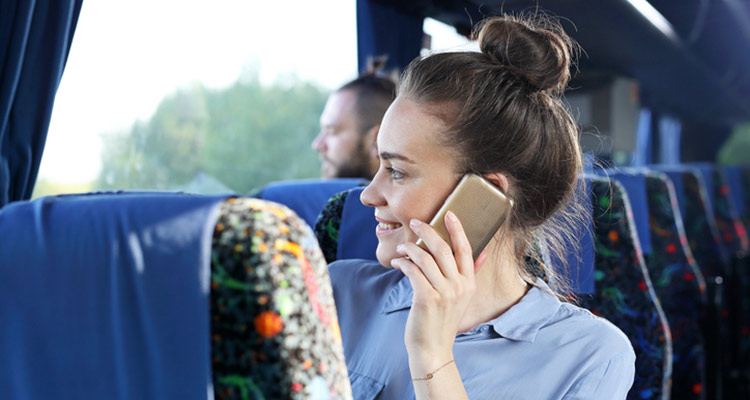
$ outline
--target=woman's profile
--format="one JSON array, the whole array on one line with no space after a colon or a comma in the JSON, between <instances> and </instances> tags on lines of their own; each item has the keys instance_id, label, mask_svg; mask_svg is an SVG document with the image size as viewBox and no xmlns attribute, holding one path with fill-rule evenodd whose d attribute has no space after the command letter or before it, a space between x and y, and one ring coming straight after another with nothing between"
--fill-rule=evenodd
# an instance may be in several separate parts
<instances>
[{"instance_id":1,"label":"woman's profile","mask_svg":"<svg viewBox=\"0 0 750 400\"><path fill-rule=\"evenodd\" d=\"M543 265L546 282L527 269L524 259L532 253L533 241L563 235L552 226L552 216L570 202L582 165L577 126L560 99L570 77L573 44L556 21L505 16L486 19L477 31L480 52L438 53L414 60L404 72L397 90L397 97L384 116L377 140L380 168L360 200L373 208L378 224L377 261L349 260L333 263L330 269L352 388L356 399L624 399L633 380L635 355L627 338L611 323L560 299L558 268ZM508 218L475 261L461 224L450 211L444 221L452 242L448 244L427 224L465 174L480 174L514 201ZM415 244L421 238L429 252Z\"/></svg>"}]
</instances>

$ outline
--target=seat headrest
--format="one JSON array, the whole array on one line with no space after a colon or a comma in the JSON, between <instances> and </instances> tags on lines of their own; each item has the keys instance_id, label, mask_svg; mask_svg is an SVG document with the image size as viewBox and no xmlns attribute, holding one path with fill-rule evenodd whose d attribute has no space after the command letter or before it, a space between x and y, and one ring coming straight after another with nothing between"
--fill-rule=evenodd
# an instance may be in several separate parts
<instances>
[{"instance_id":1,"label":"seat headrest","mask_svg":"<svg viewBox=\"0 0 750 400\"><path fill-rule=\"evenodd\" d=\"M652 250L651 241L651 235L649 219L649 210L646 186L646 182L647 170L643 169L629 168L624 168L620 169L611 169L603 171L604 175L621 183L625 189L631 204L634 218L635 226L641 248L644 254L650 254Z\"/></svg>"},{"instance_id":2,"label":"seat headrest","mask_svg":"<svg viewBox=\"0 0 750 400\"><path fill-rule=\"evenodd\" d=\"M283 204L291 209L306 222L309 226L313 226L318 215L330 197L337 193L365 183L366 181L360 178L343 178L343 179L313 180L282 181L272 183L263 188L256 197L267 200Z\"/></svg>"},{"instance_id":3,"label":"seat headrest","mask_svg":"<svg viewBox=\"0 0 750 400\"><path fill-rule=\"evenodd\" d=\"M211 384L208 307L211 239L219 204L224 197L169 194L123 194L116 195L64 196L10 204L0 210L0 352L0 387L7 398L189 398L208 393Z\"/></svg>"}]
</instances>

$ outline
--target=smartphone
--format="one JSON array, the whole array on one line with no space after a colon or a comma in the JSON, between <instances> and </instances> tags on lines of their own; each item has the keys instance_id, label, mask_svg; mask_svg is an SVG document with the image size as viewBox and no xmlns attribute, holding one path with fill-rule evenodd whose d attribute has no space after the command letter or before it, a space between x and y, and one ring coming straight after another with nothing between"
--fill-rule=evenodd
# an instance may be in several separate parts
<instances>
[{"instance_id":1,"label":"smartphone","mask_svg":"<svg viewBox=\"0 0 750 400\"><path fill-rule=\"evenodd\" d=\"M437 233L450 245L451 243L450 236L445 226L444 219L446 212L450 210L454 213L462 225L472 249L473 259L476 259L508 217L513 202L498 188L477 174L467 174L460 181L454 190L447 198L430 223ZM416 244L424 249L430 251L420 237Z\"/></svg>"}]
</instances>

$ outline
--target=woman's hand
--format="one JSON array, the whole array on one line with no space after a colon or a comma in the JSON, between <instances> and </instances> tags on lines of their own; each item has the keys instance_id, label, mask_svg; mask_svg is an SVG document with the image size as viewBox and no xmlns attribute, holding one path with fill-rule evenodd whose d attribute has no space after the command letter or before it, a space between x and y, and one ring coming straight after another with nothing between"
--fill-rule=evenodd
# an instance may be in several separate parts
<instances>
[{"instance_id":1,"label":"woman's hand","mask_svg":"<svg viewBox=\"0 0 750 400\"><path fill-rule=\"evenodd\" d=\"M429 253L414 243L402 243L397 248L398 253L406 256L392 260L392 266L399 269L409 278L414 291L411 310L408 316L405 333L405 341L413 376L428 373L453 359L452 349L456 334L472 327L460 325L475 292L475 272L481 265L486 257L485 252L481 253L476 262L472 258L472 250L461 224L452 212L447 212L445 218L445 222L455 254L447 243L426 223L416 220L411 220L410 227L425 243L429 249Z\"/></svg>"}]
</instances>

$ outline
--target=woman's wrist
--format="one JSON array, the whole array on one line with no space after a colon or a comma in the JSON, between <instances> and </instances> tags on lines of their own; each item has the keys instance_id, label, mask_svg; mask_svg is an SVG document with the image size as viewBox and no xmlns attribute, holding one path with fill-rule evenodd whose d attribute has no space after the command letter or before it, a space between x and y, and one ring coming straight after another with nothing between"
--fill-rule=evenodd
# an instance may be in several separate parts
<instances>
[{"instance_id":1,"label":"woman's wrist","mask_svg":"<svg viewBox=\"0 0 750 400\"><path fill-rule=\"evenodd\" d=\"M424 378L430 374L437 374L439 369L452 362L454 358L452 352L445 352L426 354L413 354L409 351L409 366L412 379L419 379Z\"/></svg>"}]
</instances>

